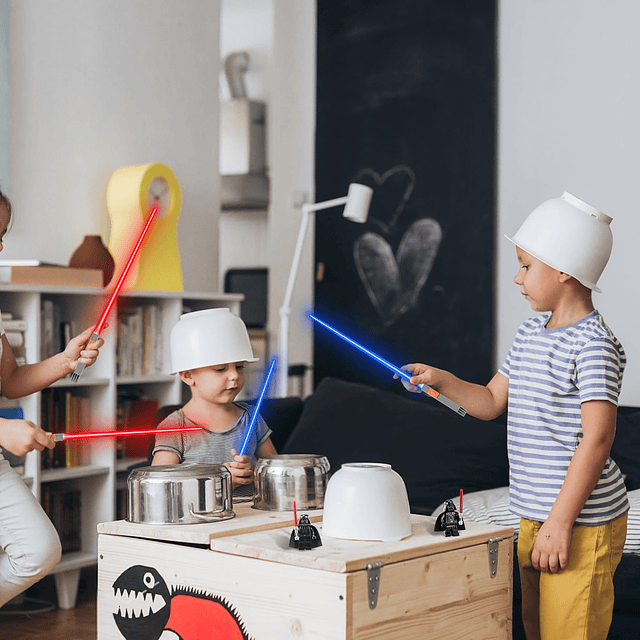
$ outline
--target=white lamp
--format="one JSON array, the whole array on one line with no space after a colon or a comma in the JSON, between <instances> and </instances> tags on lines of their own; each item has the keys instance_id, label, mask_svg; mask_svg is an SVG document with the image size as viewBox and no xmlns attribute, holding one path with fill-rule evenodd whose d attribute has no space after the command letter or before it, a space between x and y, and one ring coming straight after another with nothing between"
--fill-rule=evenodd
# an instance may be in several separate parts
<instances>
[{"instance_id":1,"label":"white lamp","mask_svg":"<svg viewBox=\"0 0 640 640\"><path fill-rule=\"evenodd\" d=\"M277 397L286 397L288 393L288 340L290 308L294 286L301 257L305 237L310 217L316 211L330 208L344 204L343 217L362 224L366 221L373 190L368 186L356 183L350 183L347 196L313 204L307 203L302 204L302 219L293 258L292 264L283 302L279 312L280 318L278 337Z\"/></svg>"}]
</instances>

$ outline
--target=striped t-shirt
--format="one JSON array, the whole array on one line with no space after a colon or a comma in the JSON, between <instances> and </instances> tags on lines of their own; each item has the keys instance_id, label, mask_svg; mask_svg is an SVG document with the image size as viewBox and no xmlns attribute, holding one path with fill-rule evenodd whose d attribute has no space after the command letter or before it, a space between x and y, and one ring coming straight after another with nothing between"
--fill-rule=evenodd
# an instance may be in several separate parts
<instances>
[{"instance_id":1,"label":"striped t-shirt","mask_svg":"<svg viewBox=\"0 0 640 640\"><path fill-rule=\"evenodd\" d=\"M545 521L560 491L573 455L583 436L581 421L581 402L603 399L617 405L626 359L622 346L596 310L575 324L551 329L545 328L551 314L547 313L527 320L521 325L505 362L499 370L509 380L508 403L508 433L507 442L510 467L510 502L512 511L518 516L537 521ZM576 524L597 525L609 522L624 514L629 508L623 477L615 462L608 457L600 479L576 520Z\"/></svg>"}]
</instances>

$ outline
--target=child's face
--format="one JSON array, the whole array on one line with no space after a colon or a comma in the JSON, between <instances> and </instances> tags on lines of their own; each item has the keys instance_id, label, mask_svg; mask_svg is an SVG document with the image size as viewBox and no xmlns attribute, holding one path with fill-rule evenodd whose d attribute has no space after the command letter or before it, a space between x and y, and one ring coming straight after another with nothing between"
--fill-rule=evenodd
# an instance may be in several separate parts
<instances>
[{"instance_id":1,"label":"child's face","mask_svg":"<svg viewBox=\"0 0 640 640\"><path fill-rule=\"evenodd\" d=\"M560 291L561 283L560 272L522 250L520 247L516 247L519 266L518 272L514 278L515 284L519 285L522 293L529 302L534 311L545 311L554 310Z\"/></svg>"},{"instance_id":2,"label":"child's face","mask_svg":"<svg viewBox=\"0 0 640 640\"><path fill-rule=\"evenodd\" d=\"M10 218L7 207L4 203L0 202L0 252L3 248L3 239L7 231L10 222Z\"/></svg>"},{"instance_id":3,"label":"child's face","mask_svg":"<svg viewBox=\"0 0 640 640\"><path fill-rule=\"evenodd\" d=\"M181 373L181 377L190 379L192 395L203 400L217 404L227 404L232 402L243 388L245 381L245 376L244 372L245 362L229 363L204 367Z\"/></svg>"}]
</instances>

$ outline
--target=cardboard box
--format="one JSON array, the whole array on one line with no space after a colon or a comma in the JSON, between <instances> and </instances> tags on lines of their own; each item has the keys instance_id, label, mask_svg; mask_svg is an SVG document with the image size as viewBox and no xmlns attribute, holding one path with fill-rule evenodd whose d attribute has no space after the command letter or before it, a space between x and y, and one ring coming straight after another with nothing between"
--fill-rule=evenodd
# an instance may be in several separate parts
<instances>
[{"instance_id":1,"label":"cardboard box","mask_svg":"<svg viewBox=\"0 0 640 640\"><path fill-rule=\"evenodd\" d=\"M101 269L83 269L67 267L35 266L0 266L0 283L26 285L40 285L82 287L102 287L102 281L103 275Z\"/></svg>"},{"instance_id":2,"label":"cardboard box","mask_svg":"<svg viewBox=\"0 0 640 640\"><path fill-rule=\"evenodd\" d=\"M245 505L235 505L236 518L222 523L157 527L119 522L99 525L98 604L98 640L121 640L125 638L157 637L166 629L182 637L201 637L192 625L229 629L223 637L262 640L306 639L321 640L423 640L427 638L498 640L512 638L512 528L469 523L457 538L433 532L435 518L412 515L413 536L398 542L364 542L322 537L323 546L305 552L289 548L288 543L293 524L290 514L254 511ZM283 526L283 514L292 521ZM180 539L181 531L191 540Z\"/></svg>"}]
</instances>

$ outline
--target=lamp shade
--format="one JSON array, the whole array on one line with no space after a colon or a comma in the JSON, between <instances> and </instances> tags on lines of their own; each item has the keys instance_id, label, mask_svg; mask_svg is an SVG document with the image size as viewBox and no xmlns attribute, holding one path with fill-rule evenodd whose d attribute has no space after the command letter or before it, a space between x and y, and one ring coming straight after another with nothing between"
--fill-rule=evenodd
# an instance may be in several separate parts
<instances>
[{"instance_id":1,"label":"lamp shade","mask_svg":"<svg viewBox=\"0 0 640 640\"><path fill-rule=\"evenodd\" d=\"M362 223L366 222L369 208L373 192L371 188L365 185L357 183L350 183L347 197L347 202L343 211L343 217L358 223Z\"/></svg>"}]
</instances>

